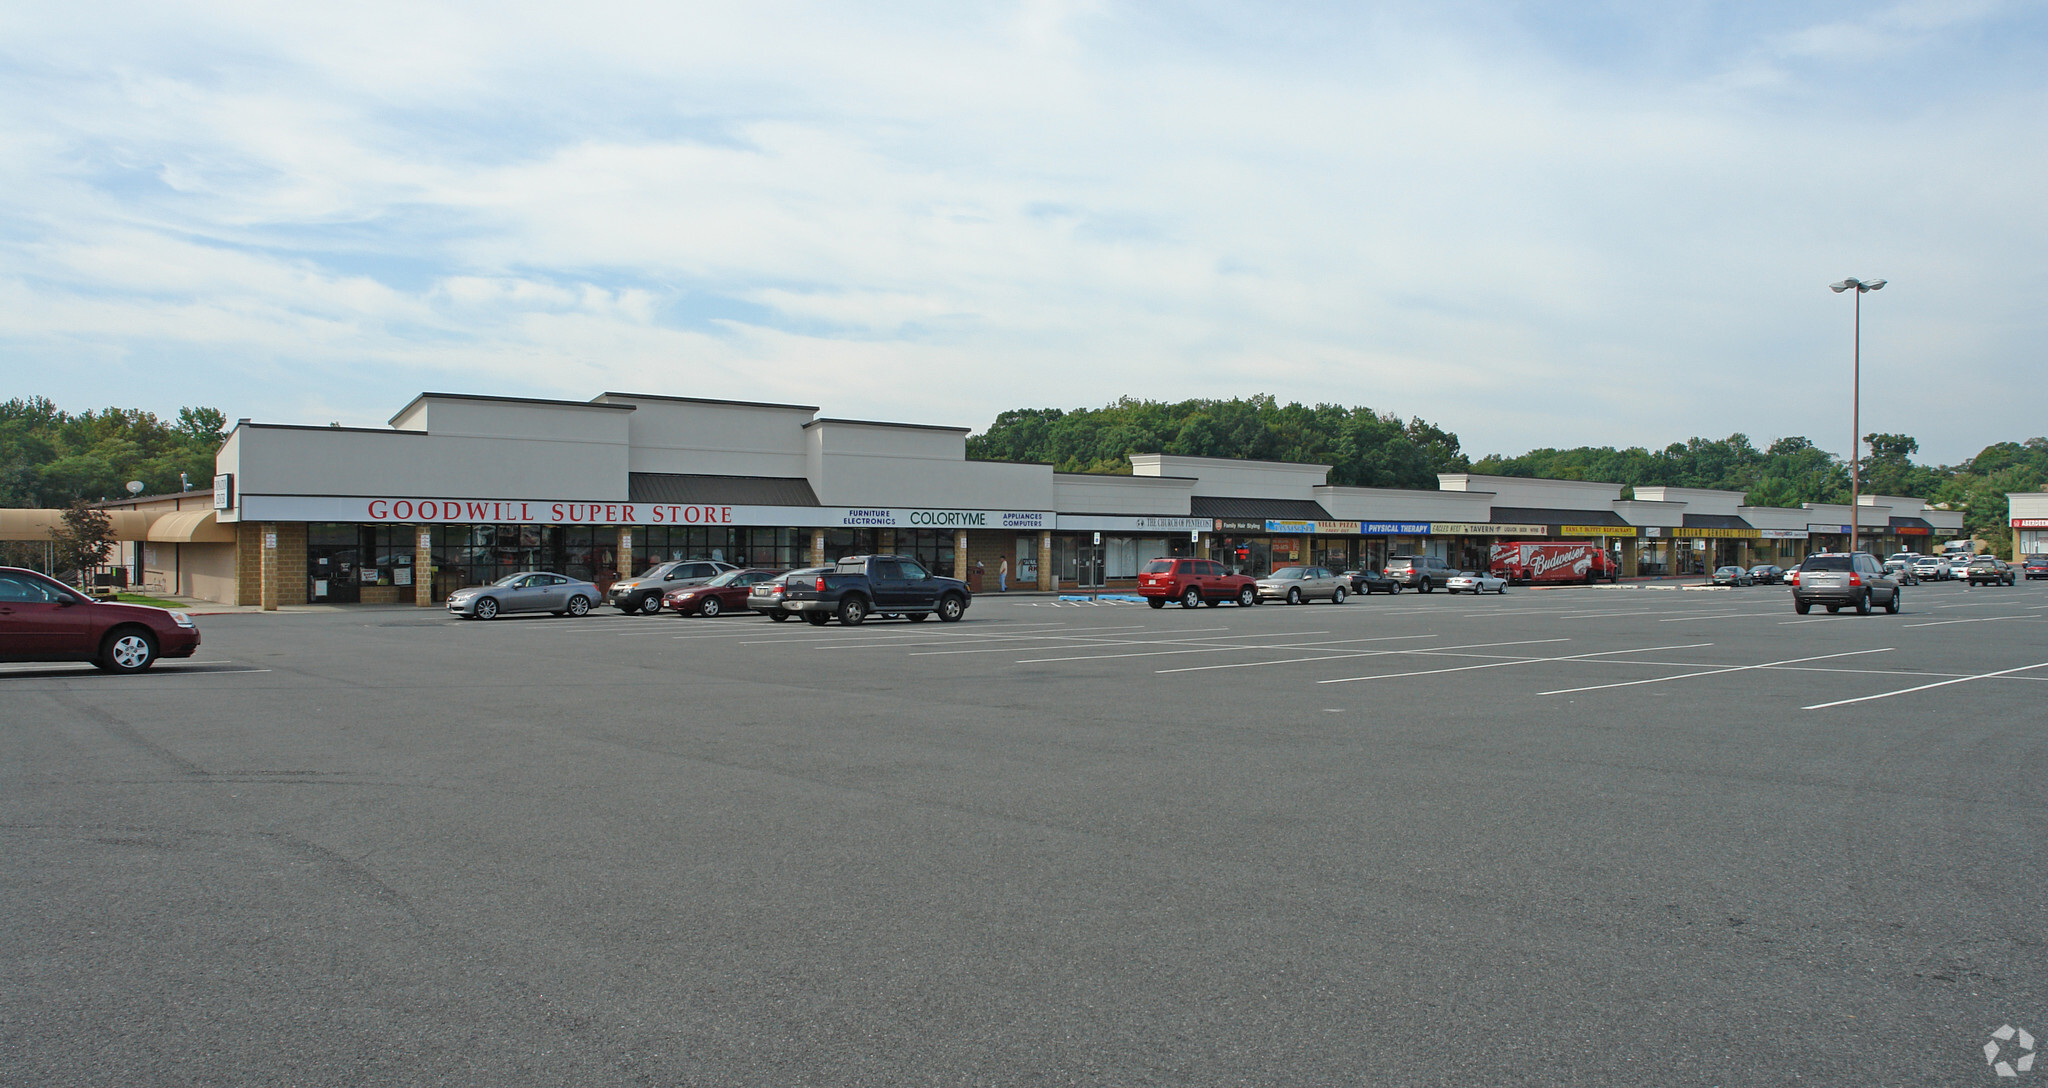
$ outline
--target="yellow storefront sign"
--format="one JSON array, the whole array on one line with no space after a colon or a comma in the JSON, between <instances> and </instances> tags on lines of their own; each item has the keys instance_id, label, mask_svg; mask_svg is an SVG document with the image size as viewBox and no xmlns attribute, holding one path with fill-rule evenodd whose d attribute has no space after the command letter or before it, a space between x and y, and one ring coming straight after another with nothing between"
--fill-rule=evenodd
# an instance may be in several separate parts
<instances>
[{"instance_id":1,"label":"yellow storefront sign","mask_svg":"<svg viewBox=\"0 0 2048 1088\"><path fill-rule=\"evenodd\" d=\"M1674 528L1667 531L1673 537L1725 539L1757 539L1761 537L1760 531L1752 529L1716 528Z\"/></svg>"},{"instance_id":2,"label":"yellow storefront sign","mask_svg":"<svg viewBox=\"0 0 2048 1088\"><path fill-rule=\"evenodd\" d=\"M1562 525L1560 529L1560 535L1566 537L1614 537L1631 538L1638 535L1637 527L1630 526L1568 525Z\"/></svg>"}]
</instances>

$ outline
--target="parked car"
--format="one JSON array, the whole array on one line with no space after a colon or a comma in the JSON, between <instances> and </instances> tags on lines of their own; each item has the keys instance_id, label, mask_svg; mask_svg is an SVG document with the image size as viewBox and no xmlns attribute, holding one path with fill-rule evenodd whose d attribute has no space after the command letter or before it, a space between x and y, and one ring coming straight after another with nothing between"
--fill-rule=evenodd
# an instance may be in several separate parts
<instances>
[{"instance_id":1,"label":"parked car","mask_svg":"<svg viewBox=\"0 0 2048 1088\"><path fill-rule=\"evenodd\" d=\"M789 586L800 581L814 581L818 576L831 573L834 567L815 567L791 571L779 576L756 582L751 587L746 603L749 610L765 615L774 622L786 622L793 613L782 608L782 601Z\"/></svg>"},{"instance_id":2,"label":"parked car","mask_svg":"<svg viewBox=\"0 0 2048 1088\"><path fill-rule=\"evenodd\" d=\"M597 587L592 583L549 572L517 572L484 586L458 589L449 595L446 606L449 612L467 619L491 620L503 614L523 612L548 612L556 615L585 616L600 598Z\"/></svg>"},{"instance_id":3,"label":"parked car","mask_svg":"<svg viewBox=\"0 0 2048 1088\"><path fill-rule=\"evenodd\" d=\"M1922 556L1913 561L1912 568L1916 578L1924 580L1948 580L1953 576L1948 561L1942 557L1932 556Z\"/></svg>"},{"instance_id":4,"label":"parked car","mask_svg":"<svg viewBox=\"0 0 2048 1088\"><path fill-rule=\"evenodd\" d=\"M755 568L726 571L706 583L668 590L662 598L663 608L679 615L697 615L715 617L725 613L747 611L752 588L756 583L773 581L785 571Z\"/></svg>"},{"instance_id":5,"label":"parked car","mask_svg":"<svg viewBox=\"0 0 2048 1088\"><path fill-rule=\"evenodd\" d=\"M800 613L809 624L821 626L835 617L845 626L859 625L871 614L900 615L915 623L936 613L944 623L959 621L971 602L971 592L966 582L931 574L914 558L896 555L869 555L841 558L830 572L818 575L808 585L802 579L784 579L783 610Z\"/></svg>"},{"instance_id":6,"label":"parked car","mask_svg":"<svg viewBox=\"0 0 2048 1088\"><path fill-rule=\"evenodd\" d=\"M1897 582L1886 576L1875 557L1867 552L1822 553L1809 556L1800 567L1794 587L1794 607L1797 614L1806 615L1814 604L1823 604L1831 614L1847 605L1853 605L1859 614L1869 614L1874 603L1881 603L1887 612L1896 614L1900 610L1902 594Z\"/></svg>"},{"instance_id":7,"label":"parked car","mask_svg":"<svg viewBox=\"0 0 2048 1088\"><path fill-rule=\"evenodd\" d=\"M1452 574L1457 572L1441 558L1430 556L1397 555L1388 557L1384 570L1385 575L1400 585L1427 593L1445 585Z\"/></svg>"},{"instance_id":8,"label":"parked car","mask_svg":"<svg viewBox=\"0 0 2048 1088\"><path fill-rule=\"evenodd\" d=\"M2010 565L1992 556L1979 556L1971 561L1965 569L1964 576L1970 586L2003 584L2008 586L2014 585L2016 580Z\"/></svg>"},{"instance_id":9,"label":"parked car","mask_svg":"<svg viewBox=\"0 0 2048 1088\"><path fill-rule=\"evenodd\" d=\"M1326 568L1307 566L1288 566L1277 569L1256 581L1256 592L1260 600L1283 600L1288 604L1300 604L1310 600L1324 599L1341 605L1347 597L1346 582Z\"/></svg>"},{"instance_id":10,"label":"parked car","mask_svg":"<svg viewBox=\"0 0 2048 1088\"><path fill-rule=\"evenodd\" d=\"M1187 609L1206 604L1212 607L1226 600L1248 607L1259 602L1255 579L1248 576L1228 573L1217 560L1161 557L1149 560L1140 569L1137 591L1153 609L1163 608L1168 601L1178 601Z\"/></svg>"},{"instance_id":11,"label":"parked car","mask_svg":"<svg viewBox=\"0 0 2048 1088\"><path fill-rule=\"evenodd\" d=\"M1891 577L1901 585L1918 585L1919 581L1911 561L1894 558L1885 561L1884 568L1887 575Z\"/></svg>"},{"instance_id":12,"label":"parked car","mask_svg":"<svg viewBox=\"0 0 2048 1088\"><path fill-rule=\"evenodd\" d=\"M633 578L614 583L610 591L610 603L624 612L651 615L661 611L664 596L673 589L704 584L721 574L738 568L735 564L710 560L678 560L657 564Z\"/></svg>"},{"instance_id":13,"label":"parked car","mask_svg":"<svg viewBox=\"0 0 2048 1088\"><path fill-rule=\"evenodd\" d=\"M32 570L0 566L0 661L84 661L110 672L136 673L149 669L160 657L190 657L202 642L190 615L156 607L100 601Z\"/></svg>"},{"instance_id":14,"label":"parked car","mask_svg":"<svg viewBox=\"0 0 2048 1088\"><path fill-rule=\"evenodd\" d=\"M1504 595L1508 583L1507 579L1482 571L1465 571L1454 575L1445 583L1447 591L1454 594L1461 592L1470 592L1476 595L1485 592L1492 592Z\"/></svg>"},{"instance_id":15,"label":"parked car","mask_svg":"<svg viewBox=\"0 0 2048 1088\"><path fill-rule=\"evenodd\" d=\"M1759 564L1751 567L1749 571L1753 584L1760 585L1770 585L1779 584L1783 581L1784 569L1770 564Z\"/></svg>"},{"instance_id":16,"label":"parked car","mask_svg":"<svg viewBox=\"0 0 2048 1088\"><path fill-rule=\"evenodd\" d=\"M1717 568L1712 575L1711 585L1750 586L1756 584L1748 571L1738 566L1730 565Z\"/></svg>"},{"instance_id":17,"label":"parked car","mask_svg":"<svg viewBox=\"0 0 2048 1088\"><path fill-rule=\"evenodd\" d=\"M2048 578L2048 554L2032 554L2025 556L2023 566L2025 577L2029 580L2040 578Z\"/></svg>"},{"instance_id":18,"label":"parked car","mask_svg":"<svg viewBox=\"0 0 2048 1088\"><path fill-rule=\"evenodd\" d=\"M1386 593L1391 595L1399 593L1401 584L1379 571L1354 570L1345 572L1340 576L1348 580L1351 592L1355 594Z\"/></svg>"}]
</instances>

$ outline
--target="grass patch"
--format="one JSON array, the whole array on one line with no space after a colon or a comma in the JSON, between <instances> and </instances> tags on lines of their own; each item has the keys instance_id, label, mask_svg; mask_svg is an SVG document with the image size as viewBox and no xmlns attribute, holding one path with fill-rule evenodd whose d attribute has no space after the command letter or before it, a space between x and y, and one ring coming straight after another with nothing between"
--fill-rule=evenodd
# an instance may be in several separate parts
<instances>
[{"instance_id":1,"label":"grass patch","mask_svg":"<svg viewBox=\"0 0 2048 1088\"><path fill-rule=\"evenodd\" d=\"M188 607L187 603L168 600L140 594L128 593L120 593L115 596L114 600L120 603L125 603L173 609L180 609Z\"/></svg>"}]
</instances>

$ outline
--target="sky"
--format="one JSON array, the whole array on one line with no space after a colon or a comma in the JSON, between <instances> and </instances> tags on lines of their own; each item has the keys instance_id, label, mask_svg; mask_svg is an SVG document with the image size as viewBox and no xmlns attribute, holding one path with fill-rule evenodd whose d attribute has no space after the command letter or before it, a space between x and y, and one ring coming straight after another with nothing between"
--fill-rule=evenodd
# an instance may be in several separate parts
<instances>
[{"instance_id":1,"label":"sky","mask_svg":"<svg viewBox=\"0 0 2048 1088\"><path fill-rule=\"evenodd\" d=\"M46 395L65 408L209 406L263 422L379 426L421 390L585 399L607 390L819 405L827 415L985 428L1004 409L1264 394L1421 417L1457 433L1470 455L1581 445L1658 446L1692 437L1804 435L1844 455L1849 444L1854 297L1826 289L1847 276L1890 280L1862 302L1861 429L1914 435L1928 463L1964 461L1987 443L2048 433L2042 359L2048 309L2022 278L2048 244L2048 3L1403 3L389 4L185 3L0 6L0 397Z\"/></svg>"}]
</instances>

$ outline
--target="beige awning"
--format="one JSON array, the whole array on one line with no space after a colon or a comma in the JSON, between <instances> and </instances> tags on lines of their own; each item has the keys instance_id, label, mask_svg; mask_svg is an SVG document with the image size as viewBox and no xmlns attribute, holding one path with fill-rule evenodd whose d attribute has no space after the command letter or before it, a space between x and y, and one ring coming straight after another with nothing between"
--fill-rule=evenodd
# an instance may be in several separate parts
<instances>
[{"instance_id":1,"label":"beige awning","mask_svg":"<svg viewBox=\"0 0 2048 1088\"><path fill-rule=\"evenodd\" d=\"M61 525L62 511L47 509L0 509L0 540L21 541L49 541L52 537L52 531Z\"/></svg>"},{"instance_id":2,"label":"beige awning","mask_svg":"<svg viewBox=\"0 0 2048 1088\"><path fill-rule=\"evenodd\" d=\"M13 509L0 509L0 540L29 541L47 541L52 539L54 531L61 529L64 511L57 509ZM106 510L115 539L121 541L137 541L157 538L149 536L151 515L141 511L129 510ZM233 535L220 539L233 540Z\"/></svg>"},{"instance_id":3,"label":"beige awning","mask_svg":"<svg viewBox=\"0 0 2048 1088\"><path fill-rule=\"evenodd\" d=\"M234 527L217 524L214 510L187 510L163 514L148 524L146 539L153 542L190 543L232 543L237 539Z\"/></svg>"}]
</instances>

